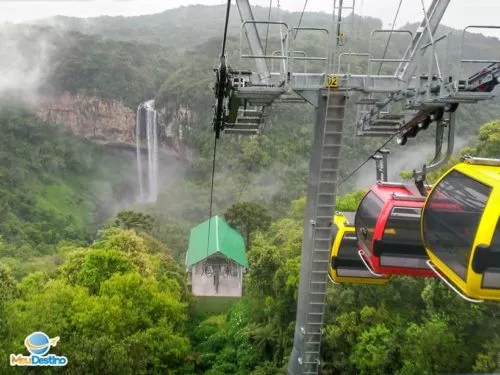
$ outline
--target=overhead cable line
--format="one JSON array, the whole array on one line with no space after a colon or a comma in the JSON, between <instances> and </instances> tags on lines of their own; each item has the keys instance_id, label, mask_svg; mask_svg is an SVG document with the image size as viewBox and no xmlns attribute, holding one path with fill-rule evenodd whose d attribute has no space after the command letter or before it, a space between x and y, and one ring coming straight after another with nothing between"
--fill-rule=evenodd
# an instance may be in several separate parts
<instances>
[{"instance_id":1,"label":"overhead cable line","mask_svg":"<svg viewBox=\"0 0 500 375\"><path fill-rule=\"evenodd\" d=\"M229 19L231 2L232 1L228 0L227 4L226 13L225 23L223 41L221 55L221 57L225 55L225 51L227 35Z\"/></svg>"},{"instance_id":2,"label":"overhead cable line","mask_svg":"<svg viewBox=\"0 0 500 375\"><path fill-rule=\"evenodd\" d=\"M268 40L270 24L268 23L267 25L266 38L265 42L264 55L267 55L267 50ZM270 0L269 7L268 18L268 22L270 22L272 6L272 0Z\"/></svg>"},{"instance_id":3,"label":"overhead cable line","mask_svg":"<svg viewBox=\"0 0 500 375\"><path fill-rule=\"evenodd\" d=\"M302 20L306 7L308 3L308 0L305 0L305 3L299 20L296 33L295 32L294 40L295 40L300 28Z\"/></svg>"},{"instance_id":4,"label":"overhead cable line","mask_svg":"<svg viewBox=\"0 0 500 375\"><path fill-rule=\"evenodd\" d=\"M217 140L219 137L224 114L223 107L223 101L226 89L227 69L225 53L227 36L230 12L231 0L227 0L227 4L224 31L220 59L220 65L217 74L218 81L216 86L217 102L215 110L214 127L215 134L214 137L214 143L212 167L211 181L210 200L209 211L208 226L207 249L207 257L209 248L211 220L212 215L213 203L214 181L216 160Z\"/></svg>"},{"instance_id":5,"label":"overhead cable line","mask_svg":"<svg viewBox=\"0 0 500 375\"><path fill-rule=\"evenodd\" d=\"M208 252L210 237L210 228L212 213L213 200L214 184L215 169L216 163L217 138L215 137L214 136L214 140L213 157L212 164L211 185L210 197L209 214L208 234L207 243L207 255L208 257Z\"/></svg>"},{"instance_id":6,"label":"overhead cable line","mask_svg":"<svg viewBox=\"0 0 500 375\"><path fill-rule=\"evenodd\" d=\"M284 39L283 34L281 22L280 4L280 0L277 0L278 16L279 25L280 31L280 36L281 50L282 56L284 56L284 52L286 52L284 48L284 42L286 37L286 35ZM286 60L282 58L283 67L283 72L286 76L287 70Z\"/></svg>"},{"instance_id":7,"label":"overhead cable line","mask_svg":"<svg viewBox=\"0 0 500 375\"><path fill-rule=\"evenodd\" d=\"M363 6L364 0L361 0L361 4L359 12L359 19L357 29L356 38L359 39L360 32L361 26L363 19L362 12L363 14ZM353 13L353 18L354 16L354 11Z\"/></svg>"},{"instance_id":8,"label":"overhead cable line","mask_svg":"<svg viewBox=\"0 0 500 375\"><path fill-rule=\"evenodd\" d=\"M347 180L351 177L369 161L372 160L375 155L391 141L395 136L399 134L400 133L396 132L387 139L386 142L379 147L361 164L344 178L343 179L338 185L339 186L340 186Z\"/></svg>"},{"instance_id":9,"label":"overhead cable line","mask_svg":"<svg viewBox=\"0 0 500 375\"><path fill-rule=\"evenodd\" d=\"M403 0L400 0L399 3L394 19L392 24L391 31L389 34L388 38L384 51L382 58L382 60L385 58L388 48L394 29L395 25L402 3ZM378 73L376 74L380 74L383 63L383 61L381 61L379 66Z\"/></svg>"}]
</instances>

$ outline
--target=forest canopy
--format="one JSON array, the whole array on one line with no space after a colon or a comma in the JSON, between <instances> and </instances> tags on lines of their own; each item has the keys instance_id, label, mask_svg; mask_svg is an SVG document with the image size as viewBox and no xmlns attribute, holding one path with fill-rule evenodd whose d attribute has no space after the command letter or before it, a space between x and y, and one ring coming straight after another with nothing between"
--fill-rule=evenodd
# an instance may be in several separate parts
<instances>
[{"instance_id":1,"label":"forest canopy","mask_svg":"<svg viewBox=\"0 0 500 375\"><path fill-rule=\"evenodd\" d=\"M210 308L224 303L214 300L209 307L190 294L184 262L190 229L208 217L213 150L212 118L214 67L218 60L220 30L212 27L222 22L222 7L189 6L159 14L130 18L100 18L89 22L67 18L47 21L48 25L15 25L24 54L29 55L40 37L58 45L39 94L44 95L65 91L121 101L134 110L141 101L155 98L160 109L171 115L177 108L190 109L195 115L184 131L186 145L194 152L193 161L178 175L168 177L175 182L162 188L155 204L139 204L133 200L136 186L135 154L94 144L41 120L11 97L1 101L0 112L0 359L0 374L19 373L6 361L11 353L26 353L24 338L38 329L61 340L50 352L68 357L68 366L56 372L71 374L233 374L268 375L285 374L294 336L300 266L308 164L311 152L312 107L286 104L274 107L266 115L266 127L260 137L232 138L225 136L218 144L212 213L222 216L245 237L249 267L244 277L244 295L216 313ZM476 305L463 301L438 280L396 277L384 286L329 284L321 354L322 374L381 374L414 375L497 371L500 367L499 309L495 304ZM426 176L431 184L463 155L500 157L500 107L494 103L459 107L457 132L462 148L443 168ZM377 140L354 138L354 108L351 102L348 107L340 168L342 179L381 145ZM335 204L338 211L355 211L369 184L376 182L372 166L367 175L355 175L344 183ZM424 147L432 138L432 129L409 141L407 149L391 144L391 159L406 167L416 159L424 163L430 156ZM368 17L358 18L360 30L353 42L355 49L366 50L370 30L381 27L381 21ZM229 61L236 66L239 59L239 21L232 15L228 45ZM479 36L471 53L488 58L498 50L498 40ZM305 13L304 26L330 21L323 13ZM321 54L318 39L298 41L300 46ZM407 43L395 37L394 53L403 53ZM300 15L283 11L283 19L293 21ZM268 17L265 8L256 8L256 16ZM361 72L363 65L355 60L352 70ZM270 47L280 42L275 36L270 39ZM452 32L452 42L457 44L457 30Z\"/></svg>"}]
</instances>

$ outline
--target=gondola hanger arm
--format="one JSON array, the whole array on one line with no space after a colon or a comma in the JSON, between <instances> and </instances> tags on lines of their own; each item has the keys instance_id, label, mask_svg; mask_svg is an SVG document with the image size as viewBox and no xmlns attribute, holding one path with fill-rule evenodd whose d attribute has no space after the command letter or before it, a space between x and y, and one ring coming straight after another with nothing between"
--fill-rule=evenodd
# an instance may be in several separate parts
<instances>
[{"instance_id":1,"label":"gondola hanger arm","mask_svg":"<svg viewBox=\"0 0 500 375\"><path fill-rule=\"evenodd\" d=\"M441 157L443 134L443 129L446 124L441 122L445 119L441 119L436 125L436 139L435 154L429 166L424 164L421 170L414 170L413 175L414 181L422 196L426 196L427 192L425 188L425 178L427 173L436 170L448 162L453 152L455 137L455 112L447 112L449 117L447 123L448 130L447 145L447 149L445 155Z\"/></svg>"}]
</instances>

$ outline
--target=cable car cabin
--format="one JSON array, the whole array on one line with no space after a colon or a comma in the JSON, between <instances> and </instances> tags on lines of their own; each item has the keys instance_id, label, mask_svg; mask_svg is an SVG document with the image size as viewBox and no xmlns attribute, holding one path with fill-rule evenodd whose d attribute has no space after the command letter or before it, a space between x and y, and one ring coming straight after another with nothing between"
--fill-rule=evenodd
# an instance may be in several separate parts
<instances>
[{"instance_id":1,"label":"cable car cabin","mask_svg":"<svg viewBox=\"0 0 500 375\"><path fill-rule=\"evenodd\" d=\"M368 270L358 255L357 239L354 224L354 212L336 212L334 216L334 232L332 240L332 244L331 261L329 269L329 276L332 282L337 283L353 283L376 284L383 284L389 281L390 276L375 276Z\"/></svg>"},{"instance_id":2,"label":"cable car cabin","mask_svg":"<svg viewBox=\"0 0 500 375\"><path fill-rule=\"evenodd\" d=\"M500 159L483 159L466 157L464 162L454 166L440 178L430 193L424 206L422 220L422 237L430 259L429 264L438 276L465 299L475 302L482 302L473 299L500 300L500 224L499 220L500 206Z\"/></svg>"},{"instance_id":3,"label":"cable car cabin","mask_svg":"<svg viewBox=\"0 0 500 375\"><path fill-rule=\"evenodd\" d=\"M400 183L379 182L369 190L360 203L355 216L355 226L358 239L359 257L366 262L366 267L376 274L388 274L429 277L436 276L427 263L428 257L422 241L420 230L421 211L426 198L421 195L416 188Z\"/></svg>"}]
</instances>

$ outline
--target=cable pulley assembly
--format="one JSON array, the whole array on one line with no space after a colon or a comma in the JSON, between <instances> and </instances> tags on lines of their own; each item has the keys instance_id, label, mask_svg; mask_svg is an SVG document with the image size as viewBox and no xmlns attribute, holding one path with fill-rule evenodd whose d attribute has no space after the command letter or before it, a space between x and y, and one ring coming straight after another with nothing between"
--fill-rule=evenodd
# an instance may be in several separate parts
<instances>
[{"instance_id":1,"label":"cable pulley assembly","mask_svg":"<svg viewBox=\"0 0 500 375\"><path fill-rule=\"evenodd\" d=\"M220 60L220 64L218 68L214 70L216 74L216 83L214 87L214 91L216 99L216 102L214 110L214 122L213 126L216 137L218 139L220 135L221 130L223 130L226 122L227 117L226 112L226 100L229 95L230 87L230 81L228 71L229 70L226 63L226 56L221 56Z\"/></svg>"},{"instance_id":2,"label":"cable pulley assembly","mask_svg":"<svg viewBox=\"0 0 500 375\"><path fill-rule=\"evenodd\" d=\"M214 89L216 100L214 111L213 127L215 134L215 138L218 139L220 135L220 131L224 129L225 122L227 117L226 114L226 108L225 103L230 91L231 85L229 75L229 68L227 65L227 59L225 51L230 10L231 1L228 0L227 5L223 38L220 59L220 63L218 68L213 70L216 72L216 83Z\"/></svg>"}]
</instances>

